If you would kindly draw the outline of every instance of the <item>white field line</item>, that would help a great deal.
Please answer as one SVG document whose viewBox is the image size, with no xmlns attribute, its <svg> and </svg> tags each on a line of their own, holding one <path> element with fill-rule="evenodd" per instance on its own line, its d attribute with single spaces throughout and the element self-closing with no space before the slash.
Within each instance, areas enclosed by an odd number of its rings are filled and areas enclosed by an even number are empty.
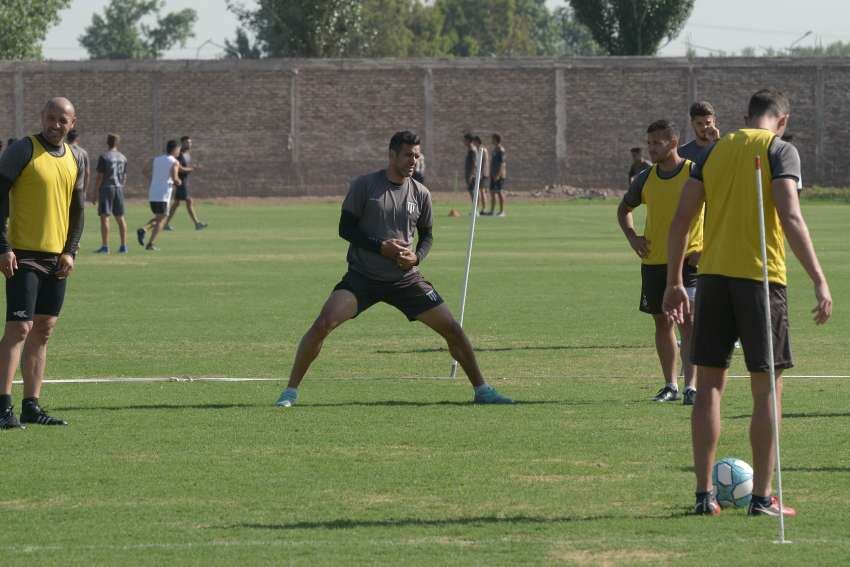
<svg viewBox="0 0 850 567">
<path fill-rule="evenodd" d="M 216 382 L 227 383 L 250 382 L 284 382 L 285 378 L 231 377 L 200 377 L 174 376 L 172 377 L 112 377 L 69 379 L 52 379 L 44 380 L 44 384 L 91 384 L 114 383 L 153 383 L 176 382 L 180 383 L 195 382 Z M 349 377 L 348 380 L 459 380 L 444 376 L 398 377 L 384 377 L 364 376 L 362 377 Z M 595 380 L 600 378 L 600 376 L 526 376 L 521 379 L 536 380 L 550 379 L 557 380 L 583 380 L 588 379 Z M 850 375 L 783 375 L 783 379 L 850 379 Z M 608 375 L 603 378 L 636 378 L 642 380 L 653 380 L 657 377 L 613 376 Z M 338 378 L 328 377 L 315 377 L 310 381 L 333 380 L 338 380 Z M 730 375 L 729 378 L 749 378 L 749 375 Z M 22 380 L 15 380 L 13 384 L 22 384 Z M 497 376 L 494 382 L 500 382 Z"/>
<path fill-rule="evenodd" d="M 278 382 L 282 380 L 278 378 L 231 377 L 190 377 L 185 376 L 181 377 L 113 377 L 93 378 L 44 380 L 44 384 L 84 384 L 115 383 L 141 383 L 164 382 L 262 382 L 271 381 Z M 21 384 L 22 380 L 16 380 L 13 384 Z"/>
<path fill-rule="evenodd" d="M 0 551 L 26 554 L 60 552 L 105 550 L 118 551 L 129 551 L 154 549 L 167 550 L 188 550 L 201 548 L 256 547 L 260 546 L 277 547 L 326 546 L 340 546 L 340 541 L 332 539 L 317 539 L 295 540 L 273 539 L 271 540 L 217 540 L 202 542 L 151 542 L 124 544 L 70 544 L 16 544 L 0 546 Z M 520 537 L 505 536 L 494 538 L 478 538 L 472 537 L 446 541 L 441 538 L 367 539 L 358 539 L 356 543 L 377 546 L 404 546 L 441 545 L 446 546 L 495 545 L 516 542 L 555 545 L 598 545 L 601 541 L 597 538 L 574 538 Z M 839 539 L 833 540 L 821 539 L 795 539 L 795 543 L 812 545 L 850 546 L 850 541 Z M 621 544 L 638 545 L 647 543 L 647 537 L 617 537 L 617 543 Z M 752 543 L 753 539 L 743 538 L 732 538 L 740 543 Z"/>
</svg>

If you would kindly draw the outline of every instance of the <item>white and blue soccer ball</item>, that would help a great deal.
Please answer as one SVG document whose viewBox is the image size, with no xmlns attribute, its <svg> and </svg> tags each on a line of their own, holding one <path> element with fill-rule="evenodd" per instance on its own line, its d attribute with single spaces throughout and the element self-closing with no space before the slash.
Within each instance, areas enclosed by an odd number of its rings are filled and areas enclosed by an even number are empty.
<svg viewBox="0 0 850 567">
<path fill-rule="evenodd" d="M 739 459 L 730 457 L 722 459 L 714 464 L 712 471 L 712 480 L 717 501 L 721 507 L 747 507 L 752 497 L 753 479 L 753 469 L 749 464 Z"/>
</svg>

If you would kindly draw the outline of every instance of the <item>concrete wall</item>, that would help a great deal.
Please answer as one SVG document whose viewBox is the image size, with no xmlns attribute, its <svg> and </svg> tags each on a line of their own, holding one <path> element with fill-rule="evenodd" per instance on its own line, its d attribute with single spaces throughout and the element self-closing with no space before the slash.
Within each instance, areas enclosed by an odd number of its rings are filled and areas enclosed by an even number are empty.
<svg viewBox="0 0 850 567">
<path fill-rule="evenodd" d="M 643 144 L 645 127 L 653 120 L 667 118 L 678 122 L 685 137 L 689 136 L 687 109 L 692 100 L 707 99 L 716 106 L 722 131 L 741 126 L 749 94 L 768 85 L 784 91 L 792 100 L 791 130 L 802 157 L 806 184 L 850 185 L 850 162 L 843 155 L 850 143 L 850 59 L 800 59 L 522 58 L 518 59 L 410 60 L 347 60 L 13 62 L 0 62 L 0 137 L 20 136 L 39 131 L 39 110 L 47 99 L 58 94 L 70 98 L 77 107 L 82 143 L 95 157 L 103 148 L 107 132 L 121 134 L 121 148 L 130 160 L 128 193 L 145 195 L 144 173 L 154 155 L 161 153 L 167 139 L 189 133 L 195 142 L 194 158 L 206 168 L 193 176 L 192 190 L 196 196 L 265 196 L 342 194 L 351 178 L 384 165 L 388 139 L 395 130 L 413 129 L 422 136 L 430 188 L 450 191 L 462 174 L 464 154 L 461 138 L 464 132 L 501 133 L 508 151 L 510 188 L 521 190 L 556 183 L 595 187 L 623 187 L 631 146 Z"/>
</svg>

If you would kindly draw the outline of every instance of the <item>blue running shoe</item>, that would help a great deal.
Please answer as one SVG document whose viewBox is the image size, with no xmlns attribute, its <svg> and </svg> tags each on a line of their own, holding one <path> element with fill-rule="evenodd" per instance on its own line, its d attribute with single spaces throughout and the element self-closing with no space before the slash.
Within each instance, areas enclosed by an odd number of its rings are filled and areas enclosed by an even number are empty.
<svg viewBox="0 0 850 567">
<path fill-rule="evenodd" d="M 514 404 L 513 400 L 498 393 L 496 389 L 489 385 L 486 384 L 475 389 L 475 395 L 472 403 L 481 404 Z"/>
<path fill-rule="evenodd" d="M 146 232 L 144 228 L 140 228 L 138 229 L 137 230 L 137 239 L 140 245 L 143 246 L 145 245 L 145 240 Z"/>
<path fill-rule="evenodd" d="M 286 388 L 282 393 L 278 399 L 275 405 L 279 407 L 282 407 L 286 408 L 291 407 L 296 403 L 297 395 L 297 388 Z"/>
<path fill-rule="evenodd" d="M 101 247 L 93 252 L 96 254 L 108 254 L 109 250 L 108 246 L 101 246 Z"/>
<path fill-rule="evenodd" d="M 126 245 L 121 245 L 118 250 L 119 254 L 124 254 L 128 253 L 128 250 Z"/>
</svg>

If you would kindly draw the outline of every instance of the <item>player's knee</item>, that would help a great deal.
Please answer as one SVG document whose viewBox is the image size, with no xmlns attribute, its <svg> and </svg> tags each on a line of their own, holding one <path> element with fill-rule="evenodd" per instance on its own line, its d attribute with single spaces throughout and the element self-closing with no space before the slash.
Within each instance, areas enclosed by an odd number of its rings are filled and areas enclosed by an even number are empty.
<svg viewBox="0 0 850 567">
<path fill-rule="evenodd" d="M 464 336 L 464 332 L 460 324 L 456 320 L 452 319 L 450 322 L 445 325 L 443 336 L 448 340 L 454 342 L 462 340 Z"/>
<path fill-rule="evenodd" d="M 33 321 L 16 321 L 7 323 L 6 328 L 5 326 L 4 340 L 13 343 L 18 343 L 23 342 L 26 340 L 32 329 L 33 325 Z"/>
<path fill-rule="evenodd" d="M 325 315 L 320 315 L 313 324 L 312 328 L 313 332 L 323 338 L 330 334 L 339 324 L 332 318 Z"/>
<path fill-rule="evenodd" d="M 33 324 L 30 333 L 30 339 L 45 343 L 49 340 L 55 327 L 55 321 L 41 321 Z"/>
</svg>

